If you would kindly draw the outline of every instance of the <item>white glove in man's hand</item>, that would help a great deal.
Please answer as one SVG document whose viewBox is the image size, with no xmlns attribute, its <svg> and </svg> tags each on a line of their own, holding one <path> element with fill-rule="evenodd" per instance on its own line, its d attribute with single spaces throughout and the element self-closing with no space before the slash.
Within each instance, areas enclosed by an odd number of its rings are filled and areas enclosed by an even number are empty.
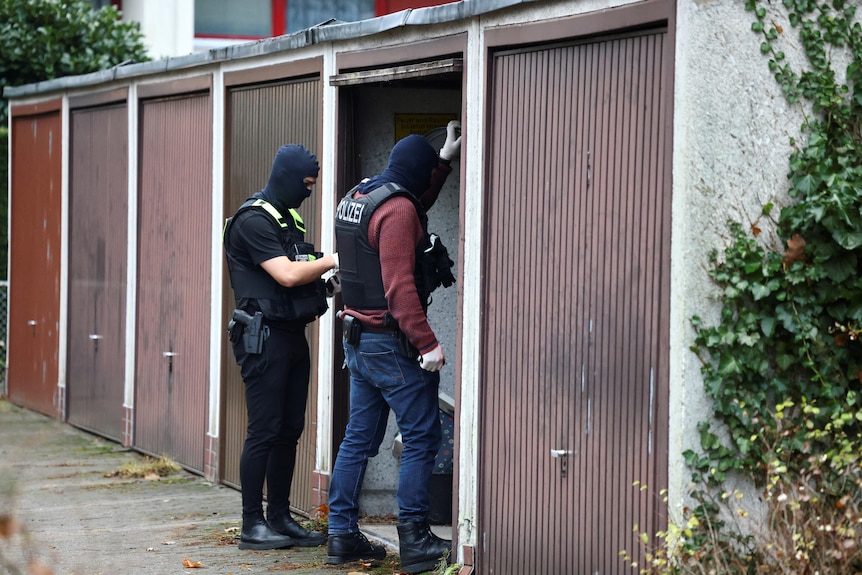
<svg viewBox="0 0 862 575">
<path fill-rule="evenodd" d="M 439 153 L 439 157 L 444 160 L 451 160 L 459 156 L 460 152 L 461 138 L 461 121 L 453 120 L 447 124 L 447 136 L 443 146 Z"/>
<path fill-rule="evenodd" d="M 335 265 L 333 269 L 333 270 L 336 274 L 339 270 L 339 257 L 337 252 L 333 252 L 331 255 L 334 261 Z"/>
<path fill-rule="evenodd" d="M 436 372 L 440 370 L 445 363 L 445 356 L 441 346 L 439 345 L 427 353 L 421 355 L 419 359 L 420 367 L 425 370 L 431 372 Z"/>
</svg>

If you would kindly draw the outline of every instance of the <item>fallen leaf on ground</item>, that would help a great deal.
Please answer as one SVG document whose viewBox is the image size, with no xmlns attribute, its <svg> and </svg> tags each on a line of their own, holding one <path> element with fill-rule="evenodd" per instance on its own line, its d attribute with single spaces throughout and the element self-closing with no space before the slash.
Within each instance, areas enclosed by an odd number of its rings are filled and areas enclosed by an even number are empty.
<svg viewBox="0 0 862 575">
<path fill-rule="evenodd" d="M 193 562 L 186 557 L 183 561 L 182 563 L 184 567 L 189 568 L 197 568 L 202 566 L 200 565 L 202 565 L 200 561 L 195 561 Z"/>
<path fill-rule="evenodd" d="M 173 545 L 176 543 L 173 541 L 166 540 L 161 542 L 162 545 Z"/>
<path fill-rule="evenodd" d="M 151 552 L 155 550 L 153 547 L 149 547 L 145 550 L 148 552 Z"/>
<path fill-rule="evenodd" d="M 236 532 L 240 530 L 240 527 L 228 527 L 230 528 L 226 528 L 225 531 L 227 533 L 232 533 Z"/>
<path fill-rule="evenodd" d="M 30 560 L 27 565 L 29 575 L 53 575 L 53 571 L 43 564 L 36 560 Z"/>
<path fill-rule="evenodd" d="M 7 539 L 18 531 L 18 525 L 14 518 L 9 515 L 0 515 L 0 536 Z"/>
</svg>

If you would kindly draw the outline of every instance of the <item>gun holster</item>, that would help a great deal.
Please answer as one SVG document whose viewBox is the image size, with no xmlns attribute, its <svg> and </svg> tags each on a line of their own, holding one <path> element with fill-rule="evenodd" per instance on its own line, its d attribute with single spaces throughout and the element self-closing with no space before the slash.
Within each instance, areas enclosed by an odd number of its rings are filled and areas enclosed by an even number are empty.
<svg viewBox="0 0 862 575">
<path fill-rule="evenodd" d="M 361 321 L 350 315 L 342 315 L 343 327 L 343 336 L 346 343 L 352 346 L 358 345 L 362 329 Z"/>
<path fill-rule="evenodd" d="M 407 358 L 413 360 L 417 360 L 420 354 L 417 348 L 411 344 L 406 334 L 399 329 L 397 335 L 399 351 Z"/>
<path fill-rule="evenodd" d="M 269 326 L 263 324 L 263 315 L 259 310 L 252 316 L 243 310 L 235 309 L 232 314 L 232 318 L 228 325 L 227 331 L 231 342 L 236 343 L 241 337 L 243 342 L 243 346 L 246 353 L 258 355 L 262 352 L 263 345 L 269 334 Z"/>
</svg>

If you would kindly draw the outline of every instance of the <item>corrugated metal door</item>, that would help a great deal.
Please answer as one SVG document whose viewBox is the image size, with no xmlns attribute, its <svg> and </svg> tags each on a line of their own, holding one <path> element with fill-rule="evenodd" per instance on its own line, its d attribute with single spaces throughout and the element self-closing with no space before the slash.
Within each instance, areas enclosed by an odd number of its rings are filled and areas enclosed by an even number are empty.
<svg viewBox="0 0 862 575">
<path fill-rule="evenodd" d="M 293 81 L 229 89 L 228 99 L 229 149 L 225 214 L 233 214 L 246 198 L 262 188 L 267 182 L 275 153 L 282 144 L 295 143 L 304 145 L 321 159 L 319 153 L 320 110 L 322 95 L 319 77 Z M 243 382 L 226 336 L 223 344 L 224 376 L 224 428 L 220 461 L 224 464 L 220 473 L 226 483 L 239 486 L 239 461 L 245 437 L 247 418 Z M 311 481 L 314 470 L 317 433 L 317 384 L 318 322 L 313 322 L 306 330 L 311 356 L 311 379 L 305 415 L 305 430 L 299 443 L 291 495 L 291 506 L 302 511 L 311 511 Z M 304 201 L 299 211 L 306 223 L 307 240 L 320 246 L 320 183 L 311 196 Z M 224 306 L 225 323 L 234 307 L 234 298 L 225 267 Z"/>
<path fill-rule="evenodd" d="M 485 245 L 481 438 L 480 552 L 477 565 L 482 574 L 547 573 L 589 575 L 631 572 L 618 553 L 639 551 L 634 525 L 651 532 L 660 525 L 658 498 L 640 497 L 632 482 L 637 480 L 657 488 L 667 485 L 667 276 L 669 268 L 669 189 L 665 185 L 666 89 L 663 70 L 663 30 L 626 37 L 494 53 L 492 67 Z"/>
<path fill-rule="evenodd" d="M 209 93 L 143 101 L 140 106 L 140 126 L 138 267 L 136 364 L 135 447 L 156 455 L 168 455 L 192 470 L 203 471 L 209 379 L 210 279 L 212 192 L 212 114 Z"/>
<path fill-rule="evenodd" d="M 126 353 L 125 327 L 128 196 L 127 164 L 128 112 L 126 104 L 71 111 L 70 126 L 70 181 L 69 286 L 67 396 L 67 418 L 70 423 L 120 441 L 123 433 L 124 368 Z"/>
<path fill-rule="evenodd" d="M 11 143 L 12 157 L 11 176 L 10 273 L 7 386 L 9 397 L 13 403 L 55 417 L 63 415 L 62 405 L 58 402 L 59 322 L 60 294 L 62 133 L 60 112 L 26 116 L 16 116 L 13 108 Z"/>
</svg>

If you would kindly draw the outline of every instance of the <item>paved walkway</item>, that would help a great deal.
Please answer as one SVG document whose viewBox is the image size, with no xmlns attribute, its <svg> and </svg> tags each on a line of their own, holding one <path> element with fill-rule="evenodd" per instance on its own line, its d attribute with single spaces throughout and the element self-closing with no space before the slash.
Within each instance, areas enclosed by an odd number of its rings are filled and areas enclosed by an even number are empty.
<svg viewBox="0 0 862 575">
<path fill-rule="evenodd" d="M 369 566 L 356 563 L 336 567 L 325 565 L 325 547 L 268 551 L 239 551 L 236 539 L 240 525 L 241 494 L 235 489 L 213 484 L 196 475 L 184 471 L 161 479 L 125 479 L 110 475 L 124 463 L 144 460 L 142 455 L 58 421 L 0 400 L 0 572 L 12 575 L 175 575 L 236 575 L 287 571 L 296 575 L 331 575 L 341 573 L 364 573 L 370 575 L 390 575 L 400 572 L 393 526 L 363 526 L 367 533 L 391 549 L 388 557 Z M 27 562 L 44 566 L 44 572 L 26 568 Z M 437 533 L 448 538 L 449 527 Z M 10 536 L 10 523 L 17 525 Z"/>
</svg>

